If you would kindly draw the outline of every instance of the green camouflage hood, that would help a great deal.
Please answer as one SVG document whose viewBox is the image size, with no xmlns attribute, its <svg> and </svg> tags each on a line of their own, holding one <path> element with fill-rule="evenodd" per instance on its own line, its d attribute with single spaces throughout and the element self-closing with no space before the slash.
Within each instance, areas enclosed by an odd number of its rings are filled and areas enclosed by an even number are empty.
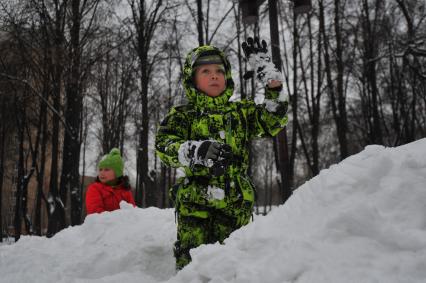
<svg viewBox="0 0 426 283">
<path fill-rule="evenodd" d="M 195 48 L 187 55 L 183 71 L 184 75 L 183 85 L 187 96 L 190 102 L 198 108 L 205 109 L 215 109 L 222 108 L 226 104 L 233 93 L 234 87 L 234 83 L 232 79 L 231 68 L 230 64 L 225 55 L 222 51 L 217 48 L 213 46 L 206 45 Z M 222 58 L 225 69 L 226 89 L 220 96 L 216 97 L 210 97 L 196 89 L 194 79 L 194 74 L 193 65 L 198 58 L 207 55 L 218 55 Z"/>
</svg>

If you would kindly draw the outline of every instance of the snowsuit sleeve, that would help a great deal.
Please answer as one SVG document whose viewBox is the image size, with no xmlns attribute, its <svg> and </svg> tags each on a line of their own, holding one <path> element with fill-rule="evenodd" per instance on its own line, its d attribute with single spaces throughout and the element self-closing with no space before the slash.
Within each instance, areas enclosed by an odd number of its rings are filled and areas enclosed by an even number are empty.
<svg viewBox="0 0 426 283">
<path fill-rule="evenodd" d="M 104 207 L 102 195 L 98 190 L 96 187 L 97 186 L 93 184 L 88 187 L 88 189 L 86 195 L 86 207 L 87 215 L 95 213 L 101 213 L 105 211 L 106 211 Z"/>
<path fill-rule="evenodd" d="M 256 137 L 275 136 L 285 127 L 288 121 L 287 111 L 288 109 L 288 99 L 281 94 L 280 96 L 280 90 L 267 89 L 266 90 L 264 104 L 256 105 L 252 102 L 251 102 L 249 107 L 245 107 L 246 117 L 248 124 L 248 130 L 250 138 Z"/>
<path fill-rule="evenodd" d="M 184 166 L 179 162 L 179 154 L 178 152 L 181 145 L 188 139 L 190 126 L 190 121 L 188 121 L 187 117 L 179 107 L 176 107 L 171 109 L 169 113 L 162 122 L 157 133 L 155 147 L 156 145 L 156 152 L 163 162 L 170 166 L 175 167 L 180 167 Z"/>
</svg>

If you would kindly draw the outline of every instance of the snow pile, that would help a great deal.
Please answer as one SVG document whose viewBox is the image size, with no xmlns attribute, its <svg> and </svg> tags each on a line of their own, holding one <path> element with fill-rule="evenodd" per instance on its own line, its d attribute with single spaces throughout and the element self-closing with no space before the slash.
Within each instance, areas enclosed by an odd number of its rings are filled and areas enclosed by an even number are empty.
<svg viewBox="0 0 426 283">
<path fill-rule="evenodd" d="M 168 279 L 175 274 L 175 263 L 172 250 L 176 232 L 173 209 L 162 210 L 156 208 L 142 209 L 134 208 L 122 201 L 120 210 L 109 213 L 98 214 L 87 217 L 83 225 L 66 229 L 49 239 L 42 237 L 23 237 L 16 244 L 0 247 L 0 282 L 26 283 L 31 282 L 155 282 L 160 282 Z"/>
<path fill-rule="evenodd" d="M 284 206 L 280 206 L 264 217 L 257 217 L 253 223 L 233 233 L 224 245 L 204 245 L 192 251 L 193 262 L 175 275 L 172 248 L 175 237 L 175 227 L 173 210 L 141 209 L 125 206 L 119 211 L 88 217 L 82 226 L 66 229 L 51 239 L 24 236 L 17 244 L 0 247 L 0 282 L 197 282 L 358 282 L 426 282 L 426 138 L 405 146 L 394 148 L 386 148 L 379 146 L 369 146 L 362 152 L 322 172 L 297 190 Z"/>
<path fill-rule="evenodd" d="M 176 282 L 229 282 L 412 282 L 426 282 L 426 138 L 414 143 L 394 149 L 377 146 L 369 146 L 361 153 L 348 158 L 327 170 L 323 170 L 320 175 L 300 187 L 286 204 L 273 211 L 268 216 L 259 218 L 252 224 L 234 233 L 225 241 L 226 246 L 210 245 L 201 247 L 193 252 L 193 262 L 171 281 Z"/>
</svg>

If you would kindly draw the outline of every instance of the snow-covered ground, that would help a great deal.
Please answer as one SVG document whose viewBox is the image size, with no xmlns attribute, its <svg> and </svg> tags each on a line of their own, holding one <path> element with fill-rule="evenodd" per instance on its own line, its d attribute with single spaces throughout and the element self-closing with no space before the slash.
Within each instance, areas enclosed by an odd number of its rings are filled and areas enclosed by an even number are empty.
<svg viewBox="0 0 426 283">
<path fill-rule="evenodd" d="M 15 244 L 0 246 L 0 282 L 212 282 L 328 282 L 426 282 L 426 139 L 396 148 L 386 148 L 379 146 L 369 146 L 363 151 L 326 170 L 299 188 L 286 204 L 274 209 L 269 215 L 257 217 L 254 222 L 231 235 L 224 245 L 206 245 L 192 251 L 193 262 L 177 274 L 174 270 L 172 247 L 175 240 L 175 227 L 173 210 L 139 209 L 124 205 L 121 210 L 87 217 L 83 225 L 66 229 L 50 239 L 35 237 L 24 237 Z"/>
</svg>

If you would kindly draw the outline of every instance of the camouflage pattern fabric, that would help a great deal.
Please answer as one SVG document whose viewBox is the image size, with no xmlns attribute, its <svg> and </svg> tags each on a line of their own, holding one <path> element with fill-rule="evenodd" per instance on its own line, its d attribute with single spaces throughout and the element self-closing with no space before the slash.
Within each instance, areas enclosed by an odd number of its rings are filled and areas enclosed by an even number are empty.
<svg viewBox="0 0 426 283">
<path fill-rule="evenodd" d="M 192 50 L 188 55 L 184 67 L 184 87 L 190 103 L 172 108 L 160 125 L 156 138 L 156 148 L 158 156 L 168 165 L 174 167 L 183 167 L 185 174 L 170 191 L 178 216 L 178 237 L 175 247 L 178 268 L 183 267 L 189 260 L 189 249 L 196 247 L 204 243 L 221 242 L 233 231 L 249 223 L 255 198 L 254 188 L 247 176 L 248 162 L 248 142 L 256 137 L 274 136 L 287 125 L 287 113 L 288 101 L 278 101 L 279 91 L 266 89 L 265 98 L 277 104 L 273 111 L 269 111 L 265 105 L 257 105 L 252 101 L 245 100 L 237 102 L 228 102 L 233 93 L 234 85 L 231 74 L 231 67 L 224 53 L 215 47 L 211 46 L 202 46 Z M 201 165 L 185 166 L 179 162 L 178 151 L 181 145 L 187 140 L 215 140 L 230 146 L 234 157 L 226 164 L 224 172 L 218 176 L 212 175 L 211 169 Z M 199 56 L 218 55 L 222 58 L 225 67 L 226 89 L 223 94 L 217 97 L 209 97 L 195 88 L 193 78 L 193 64 Z"/>
<path fill-rule="evenodd" d="M 176 269 L 181 269 L 191 261 L 190 253 L 190 249 L 197 247 L 203 244 L 208 244 L 217 242 L 221 243 L 234 231 L 240 227 L 228 217 L 218 212 L 215 212 L 205 219 L 201 219 L 196 217 L 188 217 L 179 215 L 178 220 L 178 234 L 177 236 L 178 240 L 175 244 L 174 253 L 176 260 Z"/>
</svg>

